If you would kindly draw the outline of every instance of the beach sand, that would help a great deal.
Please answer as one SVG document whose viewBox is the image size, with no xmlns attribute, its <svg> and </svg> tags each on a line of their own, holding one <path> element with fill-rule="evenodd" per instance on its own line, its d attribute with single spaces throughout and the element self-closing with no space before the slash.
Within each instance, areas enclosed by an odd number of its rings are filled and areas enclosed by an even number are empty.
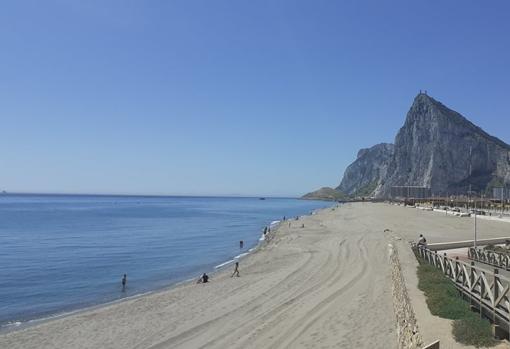
<svg viewBox="0 0 510 349">
<path fill-rule="evenodd" d="M 446 216 L 433 212 L 383 204 L 358 203 L 343 205 L 335 210 L 325 209 L 314 215 L 282 224 L 272 239 L 240 263 L 240 277 L 230 278 L 231 268 L 213 275 L 209 284 L 186 283 L 167 290 L 49 321 L 24 329 L 0 335 L 0 348 L 223 348 L 396 348 L 397 342 L 391 290 L 390 265 L 388 261 L 388 244 L 398 238 L 398 249 L 407 249 L 407 240 L 415 240 L 420 232 L 426 236 L 429 243 L 445 241 L 470 239 L 473 234 L 472 219 Z M 417 310 L 418 324 L 426 340 L 451 335 L 445 319 L 436 330 L 435 317 L 428 315 L 422 294 L 415 289 L 416 280 L 412 279 L 410 292 Z M 510 236 L 510 224 L 485 220 L 478 223 L 478 238 Z M 413 274 L 416 262 L 410 253 L 400 252 L 400 258 L 406 272 Z M 452 342 L 443 347 L 459 347 Z"/>
</svg>

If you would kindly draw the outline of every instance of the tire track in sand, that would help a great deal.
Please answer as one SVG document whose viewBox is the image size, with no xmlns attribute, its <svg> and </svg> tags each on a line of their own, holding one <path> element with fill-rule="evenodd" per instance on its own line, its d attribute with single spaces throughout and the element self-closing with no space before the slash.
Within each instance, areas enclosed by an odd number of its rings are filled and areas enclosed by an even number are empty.
<svg viewBox="0 0 510 349">
<path fill-rule="evenodd" d="M 194 338 L 199 335 L 201 330 L 205 329 L 209 326 L 218 321 L 221 321 L 238 312 L 240 307 L 238 307 L 226 313 L 197 325 L 190 328 L 172 337 L 162 340 L 164 341 L 152 344 L 147 342 L 154 338 L 149 338 L 138 343 L 132 348 L 137 349 L 145 348 L 150 349 L 156 349 L 172 347 L 179 345 Z M 286 283 L 290 279 L 296 276 L 296 272 L 308 264 L 313 257 L 313 252 L 310 248 L 301 252 L 307 254 L 306 260 L 291 271 L 282 279 L 275 284 L 273 288 L 277 288 L 277 286 Z M 241 307 L 245 307 L 257 303 L 259 299 L 268 297 L 267 292 L 265 292 L 250 300 Z M 153 335 L 153 336 L 167 333 L 163 330 Z"/>
<path fill-rule="evenodd" d="M 363 245 L 359 247 L 361 262 L 361 268 L 358 273 L 354 276 L 346 283 L 336 291 L 331 294 L 320 302 L 299 319 L 294 321 L 294 325 L 285 331 L 269 348 L 288 348 L 306 331 L 317 321 L 318 321 L 326 310 L 328 310 L 327 306 L 344 293 L 353 287 L 359 282 L 362 275 L 364 274 L 368 267 L 368 261 L 366 247 L 367 246 Z M 365 238 L 361 238 L 360 242 Z"/>
<path fill-rule="evenodd" d="M 271 326 L 271 323 L 275 321 L 274 318 L 280 316 L 284 313 L 290 311 L 289 306 L 301 299 L 321 288 L 323 286 L 321 279 L 318 282 L 300 292 L 296 292 L 287 300 L 257 316 L 248 320 L 237 326 L 236 330 L 219 336 L 197 348 L 200 349 L 208 348 L 229 336 L 235 337 L 238 332 L 245 333 L 247 332 L 246 327 L 253 335 L 253 332 L 260 332 L 265 327 Z M 328 251 L 328 258 L 321 266 L 329 265 L 332 259 L 331 252 Z M 341 251 L 342 247 L 345 248 L 344 244 L 347 239 L 343 239 L 339 244 L 339 252 Z M 256 322 L 262 323 L 262 325 L 254 329 L 251 323 Z M 245 347 L 242 343 L 251 342 L 250 337 L 239 344 L 239 347 Z M 335 268 L 332 273 L 326 277 L 328 279 L 332 277 L 338 272 Z M 302 283 L 306 285 L 308 281 L 312 279 L 316 275 L 312 274 L 308 279 Z M 350 254 L 349 249 L 346 249 L 346 255 Z M 278 294 L 278 290 L 276 288 L 272 290 Z M 271 322 L 267 322 L 267 320 L 273 318 Z"/>
</svg>

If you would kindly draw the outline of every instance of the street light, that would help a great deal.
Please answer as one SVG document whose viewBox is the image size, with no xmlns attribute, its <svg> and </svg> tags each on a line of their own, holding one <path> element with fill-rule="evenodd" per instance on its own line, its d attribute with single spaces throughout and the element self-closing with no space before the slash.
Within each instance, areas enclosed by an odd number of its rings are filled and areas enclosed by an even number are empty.
<svg viewBox="0 0 510 349">
<path fill-rule="evenodd" d="M 476 204 L 476 200 L 474 203 L 475 210 L 474 208 L 474 247 L 476 251 L 477 243 L 477 217 Z M 476 196 L 472 196 L 475 197 L 476 199 Z"/>
<path fill-rule="evenodd" d="M 474 210 L 473 208 L 474 220 L 474 247 L 476 250 L 477 244 L 477 203 L 476 201 L 477 197 L 476 192 L 472 191 L 469 191 L 468 194 L 473 198 L 474 204 L 473 202 Z M 469 200 L 468 200 L 469 202 L 471 201 Z"/>
</svg>

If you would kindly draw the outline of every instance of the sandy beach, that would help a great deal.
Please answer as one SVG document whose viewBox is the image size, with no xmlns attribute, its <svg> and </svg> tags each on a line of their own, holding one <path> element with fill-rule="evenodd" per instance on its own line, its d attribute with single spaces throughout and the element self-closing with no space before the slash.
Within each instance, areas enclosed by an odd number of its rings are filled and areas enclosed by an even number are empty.
<svg viewBox="0 0 510 349">
<path fill-rule="evenodd" d="M 282 224 L 271 241 L 262 246 L 259 250 L 241 261 L 239 278 L 230 278 L 231 268 L 213 275 L 209 284 L 184 283 L 171 289 L 64 317 L 24 329 L 0 335 L 0 348 L 212 348 L 395 348 L 397 344 L 395 321 L 391 291 L 390 265 L 388 261 L 388 244 L 397 240 L 399 250 L 405 250 L 407 240 L 415 240 L 420 233 L 425 234 L 429 243 L 473 238 L 472 219 L 446 216 L 433 212 L 383 204 L 356 203 L 343 205 L 336 209 L 325 209 L 316 214 Z M 411 297 L 418 298 L 415 303 L 417 316 L 425 339 L 448 337 L 447 320 L 442 320 L 442 328 L 436 328 L 433 317 L 427 317 L 420 293 L 414 289 L 415 280 L 409 280 Z M 481 219 L 478 223 L 478 238 L 510 236 L 510 224 Z M 408 273 L 412 274 L 415 261 L 409 251 L 400 251 L 401 262 Z M 458 347 L 450 343 L 448 347 Z"/>
</svg>

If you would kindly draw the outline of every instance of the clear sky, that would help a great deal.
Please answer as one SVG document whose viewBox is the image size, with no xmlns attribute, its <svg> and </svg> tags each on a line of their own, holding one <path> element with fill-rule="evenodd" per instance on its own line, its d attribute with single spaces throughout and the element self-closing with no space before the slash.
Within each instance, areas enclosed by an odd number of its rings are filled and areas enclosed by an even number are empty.
<svg viewBox="0 0 510 349">
<path fill-rule="evenodd" d="M 337 186 L 346 166 L 355 159 L 358 149 L 382 142 L 392 142 L 420 88 L 494 135 L 510 143 L 510 2 L 506 0 L 482 1 L 407 0 L 397 1 L 277 1 L 191 1 L 81 1 L 63 0 L 29 1 L 2 1 L 0 13 L 0 188 L 9 191 L 78 193 L 299 195 L 322 186 Z"/>
</svg>

